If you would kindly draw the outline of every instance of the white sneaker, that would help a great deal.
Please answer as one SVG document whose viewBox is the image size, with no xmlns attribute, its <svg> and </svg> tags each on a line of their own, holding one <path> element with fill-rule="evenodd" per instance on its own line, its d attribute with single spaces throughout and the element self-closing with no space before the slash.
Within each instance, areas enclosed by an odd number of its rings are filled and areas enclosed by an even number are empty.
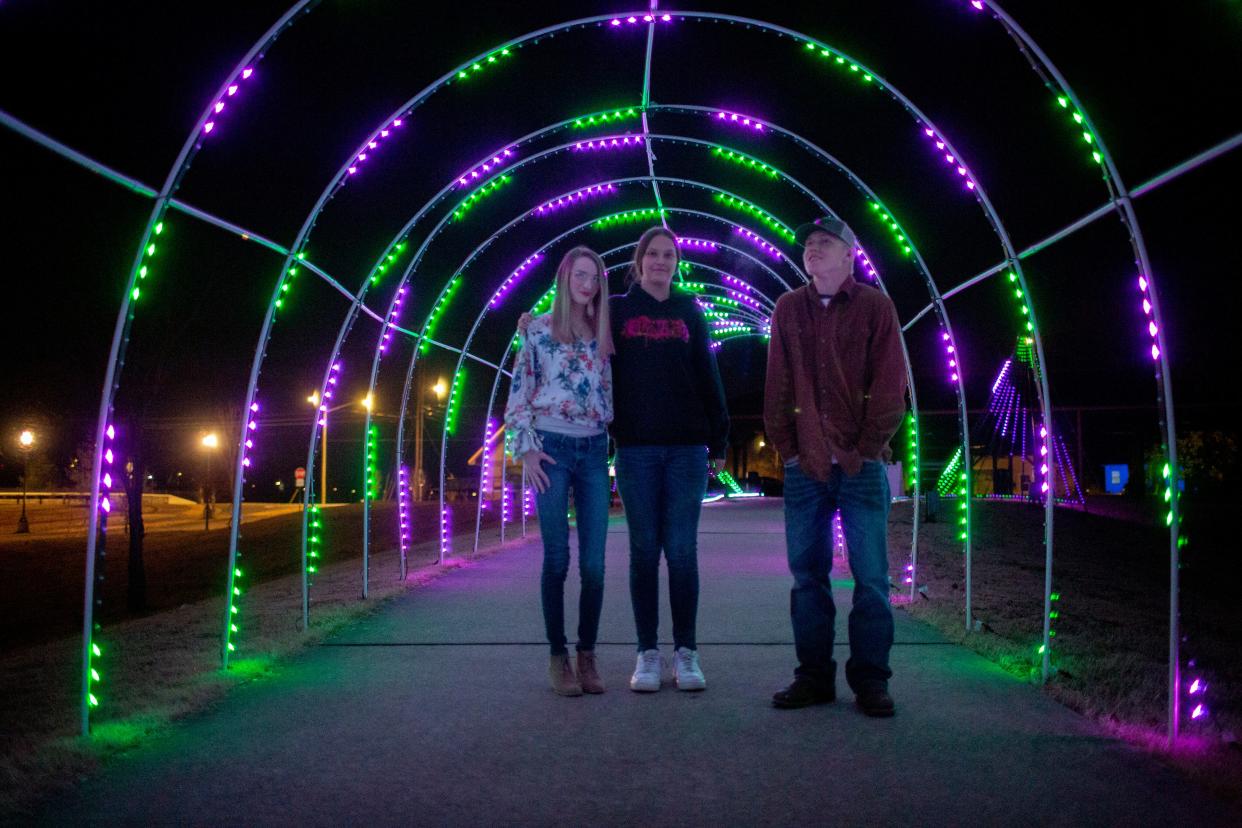
<svg viewBox="0 0 1242 828">
<path fill-rule="evenodd" d="M 699 665 L 697 651 L 679 647 L 675 652 L 674 667 L 674 680 L 678 690 L 689 691 L 700 691 L 706 689 L 706 681 Z"/>
<path fill-rule="evenodd" d="M 649 649 L 638 653 L 636 667 L 630 681 L 630 686 L 633 691 L 640 692 L 658 692 L 661 685 L 661 663 L 658 649 Z"/>
</svg>

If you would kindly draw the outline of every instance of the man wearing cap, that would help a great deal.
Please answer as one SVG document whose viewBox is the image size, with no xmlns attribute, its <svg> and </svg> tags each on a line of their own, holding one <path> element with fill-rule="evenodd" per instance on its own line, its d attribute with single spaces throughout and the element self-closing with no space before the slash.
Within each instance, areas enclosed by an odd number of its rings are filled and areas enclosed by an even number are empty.
<svg viewBox="0 0 1242 828">
<path fill-rule="evenodd" d="M 791 613 L 798 664 L 792 684 L 772 696 L 777 708 L 797 708 L 835 701 L 836 662 L 832 658 L 835 612 L 829 576 L 832 560 L 831 519 L 839 508 L 855 587 L 848 621 L 850 653 L 844 672 L 860 709 L 869 716 L 891 716 L 895 709 L 888 691 L 893 622 L 889 601 L 887 528 L 890 494 L 884 461 L 891 457 L 889 442 L 905 416 L 906 375 L 896 310 L 890 299 L 875 287 L 854 281 L 853 271 L 857 238 L 847 224 L 831 216 L 798 227 L 795 238 L 803 248 L 803 263 L 811 282 L 780 297 L 772 316 L 764 408 L 765 431 L 785 463 L 784 499 L 788 564 L 795 583 L 791 591 Z"/>
</svg>

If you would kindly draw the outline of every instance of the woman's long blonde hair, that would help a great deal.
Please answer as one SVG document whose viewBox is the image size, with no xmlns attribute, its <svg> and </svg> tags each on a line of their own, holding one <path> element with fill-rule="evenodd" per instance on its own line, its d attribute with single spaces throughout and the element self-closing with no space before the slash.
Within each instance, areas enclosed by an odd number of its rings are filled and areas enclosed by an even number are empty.
<svg viewBox="0 0 1242 828">
<path fill-rule="evenodd" d="M 607 272 L 603 261 L 597 253 L 585 246 L 577 246 L 566 253 L 556 271 L 556 293 L 551 312 L 551 325 L 553 338 L 567 344 L 574 340 L 571 323 L 572 305 L 570 280 L 574 264 L 580 258 L 589 258 L 595 265 L 598 272 L 598 291 L 587 307 L 587 320 L 594 323 L 599 356 L 606 357 L 614 353 L 610 323 Z"/>
</svg>

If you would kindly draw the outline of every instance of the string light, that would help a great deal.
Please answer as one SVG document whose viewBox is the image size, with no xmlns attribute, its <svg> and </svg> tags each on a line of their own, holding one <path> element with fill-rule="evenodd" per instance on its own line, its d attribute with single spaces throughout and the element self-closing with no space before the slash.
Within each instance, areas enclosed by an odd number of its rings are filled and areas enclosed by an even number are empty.
<svg viewBox="0 0 1242 828">
<path fill-rule="evenodd" d="M 248 67 L 241 70 L 237 76 L 233 78 L 227 86 L 223 97 L 212 104 L 209 110 L 209 118 L 202 127 L 203 136 L 211 134 L 215 131 L 219 117 L 227 107 L 227 102 L 235 96 L 243 84 L 253 76 L 254 72 L 253 67 Z"/>
<path fill-rule="evenodd" d="M 484 162 L 478 166 L 464 172 L 456 178 L 457 186 L 464 188 L 483 178 L 510 161 L 514 156 L 514 148 L 505 148 L 492 156 L 490 160 Z"/>
<path fill-rule="evenodd" d="M 763 132 L 765 128 L 765 123 L 756 118 L 722 110 L 715 113 L 715 121 L 732 126 L 745 127 L 757 132 Z"/>
<path fill-rule="evenodd" d="M 748 240 L 755 246 L 767 253 L 775 259 L 781 259 L 783 256 L 779 249 L 774 246 L 755 233 L 739 226 L 734 226 L 734 233 L 742 236 Z"/>
<path fill-rule="evenodd" d="M 529 269 L 542 260 L 544 256 L 543 252 L 538 252 L 529 257 L 512 272 L 495 292 L 489 302 L 489 308 L 498 307 L 517 282 Z"/>
<path fill-rule="evenodd" d="M 790 228 L 765 211 L 753 204 L 741 199 L 721 193 L 715 193 L 713 198 L 716 202 L 737 210 L 748 213 L 754 216 L 791 244 L 796 242 L 795 234 Z"/>
<path fill-rule="evenodd" d="M 738 165 L 764 174 L 771 178 L 776 179 L 781 177 L 781 173 L 775 168 L 753 157 L 740 152 L 719 146 L 714 146 L 711 151 L 712 155 L 718 158 L 730 161 Z"/>
<path fill-rule="evenodd" d="M 474 205 L 500 188 L 509 184 L 513 179 L 507 174 L 501 174 L 476 189 L 454 209 L 452 215 L 454 221 L 461 221 Z"/>
<path fill-rule="evenodd" d="M 346 169 L 346 172 L 341 182 L 342 184 L 358 173 L 364 163 L 376 154 L 382 144 L 404 126 L 405 117 L 397 117 L 377 131 L 358 152 Z"/>
<path fill-rule="evenodd" d="M 570 206 L 592 197 L 615 194 L 617 188 L 612 184 L 604 184 L 591 186 L 562 197 L 547 202 L 531 211 L 531 215 L 543 216 L 556 211 L 565 206 Z"/>
<path fill-rule="evenodd" d="M 420 353 L 426 354 L 429 350 L 435 330 L 444 312 L 460 285 L 461 275 L 457 274 L 450 279 L 445 291 L 433 307 L 424 325 L 424 329 L 420 338 Z"/>
<path fill-rule="evenodd" d="M 474 78 L 479 73 L 499 62 L 512 56 L 512 52 L 508 47 L 491 53 L 467 66 L 461 67 L 454 77 L 459 81 L 463 81 Z"/>
</svg>

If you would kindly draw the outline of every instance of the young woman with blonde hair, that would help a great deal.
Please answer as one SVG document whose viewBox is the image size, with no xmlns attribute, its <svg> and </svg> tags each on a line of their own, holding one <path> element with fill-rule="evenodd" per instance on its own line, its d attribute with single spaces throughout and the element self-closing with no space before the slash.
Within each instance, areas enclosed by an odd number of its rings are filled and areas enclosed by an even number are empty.
<svg viewBox="0 0 1242 828">
<path fill-rule="evenodd" d="M 505 414 L 512 455 L 521 459 L 537 492 L 537 504 L 544 551 L 541 590 L 545 629 L 550 648 L 549 679 L 555 693 L 567 696 L 605 692 L 596 664 L 595 649 L 602 603 L 610 486 L 607 463 L 608 439 L 606 428 L 614 416 L 610 358 L 613 351 L 605 266 L 597 253 L 585 247 L 575 247 L 564 256 L 556 272 L 556 294 L 551 312 L 530 321 L 515 369 Z M 564 627 L 564 583 L 569 569 L 568 511 L 571 488 L 576 511 L 581 585 L 576 667 L 570 663 Z"/>
</svg>

